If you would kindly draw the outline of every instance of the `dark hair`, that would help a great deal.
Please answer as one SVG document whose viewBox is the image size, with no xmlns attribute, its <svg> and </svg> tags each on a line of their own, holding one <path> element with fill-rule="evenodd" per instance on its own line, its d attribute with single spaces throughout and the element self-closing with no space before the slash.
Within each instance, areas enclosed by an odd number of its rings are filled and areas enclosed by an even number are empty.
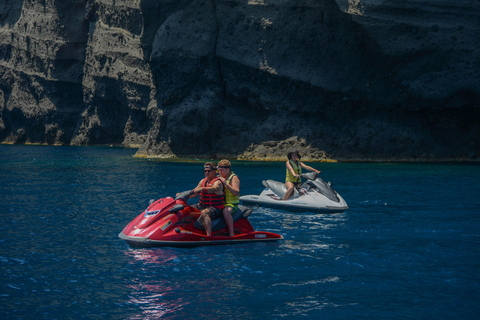
<svg viewBox="0 0 480 320">
<path fill-rule="evenodd" d="M 290 161 L 291 159 L 292 154 L 297 154 L 299 160 L 301 159 L 301 155 L 297 152 L 299 151 L 292 151 L 288 153 L 287 156 Z"/>
</svg>

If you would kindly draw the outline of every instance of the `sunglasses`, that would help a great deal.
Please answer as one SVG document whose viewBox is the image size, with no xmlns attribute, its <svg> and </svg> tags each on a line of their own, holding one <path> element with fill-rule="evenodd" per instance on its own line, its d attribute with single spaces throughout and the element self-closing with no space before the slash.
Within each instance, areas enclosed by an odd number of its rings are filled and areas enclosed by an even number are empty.
<svg viewBox="0 0 480 320">
<path fill-rule="evenodd" d="M 209 172 L 213 171 L 213 169 L 205 169 L 204 172 Z"/>
</svg>

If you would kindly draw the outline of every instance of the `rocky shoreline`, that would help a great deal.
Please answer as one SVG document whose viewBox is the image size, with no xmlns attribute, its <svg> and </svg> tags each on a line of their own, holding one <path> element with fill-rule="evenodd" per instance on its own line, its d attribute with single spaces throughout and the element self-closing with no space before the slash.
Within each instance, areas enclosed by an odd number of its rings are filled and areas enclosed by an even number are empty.
<svg viewBox="0 0 480 320">
<path fill-rule="evenodd" d="M 86 0 L 46 1 L 35 0 L 6 2 L 0 8 L 0 143 L 63 145 L 118 145 L 138 148 L 137 157 L 183 158 L 192 156 L 227 155 L 232 159 L 281 159 L 286 152 L 296 149 L 311 156 L 309 161 L 397 159 L 401 161 L 447 161 L 478 161 L 480 152 L 480 34 L 477 29 L 480 18 L 480 2 L 464 0 L 399 1 L 295 0 L 272 1 L 166 0 Z"/>
<path fill-rule="evenodd" d="M 399 157 L 381 158 L 377 158 L 367 157 L 363 158 L 355 157 L 342 157 L 334 158 L 323 152 L 322 156 L 315 155 L 313 156 L 307 153 L 302 153 L 302 161 L 307 162 L 325 162 L 334 163 L 338 162 L 347 163 L 353 163 L 357 162 L 368 163 L 480 163 L 480 159 L 475 157 L 438 158 L 432 155 L 421 155 L 417 157 L 403 158 Z M 164 154 L 146 155 L 137 152 L 134 157 L 138 158 L 155 159 L 165 161 L 195 162 L 214 161 L 218 161 L 222 159 L 226 159 L 234 161 L 256 161 L 279 162 L 283 162 L 287 159 L 285 154 L 279 152 L 267 155 L 263 154 L 256 154 L 252 153 L 243 155 L 227 154 L 216 153 L 212 154 L 191 154 L 180 157 L 170 154 Z M 98 147 L 138 149 L 138 147 L 127 146 L 121 145 L 94 145 Z M 26 143 L 22 145 L 41 146 L 48 146 L 61 147 L 66 145 L 60 144 L 55 145 L 43 143 Z M 0 143 L 0 145 L 19 145 L 12 143 Z"/>
</svg>

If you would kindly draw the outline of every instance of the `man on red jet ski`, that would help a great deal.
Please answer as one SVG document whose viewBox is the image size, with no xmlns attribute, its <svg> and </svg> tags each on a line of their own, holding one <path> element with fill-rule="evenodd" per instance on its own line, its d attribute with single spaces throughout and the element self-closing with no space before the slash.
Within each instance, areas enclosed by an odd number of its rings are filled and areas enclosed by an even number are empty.
<svg viewBox="0 0 480 320">
<path fill-rule="evenodd" d="M 200 181 L 195 189 L 190 192 L 192 196 L 196 196 L 200 193 L 200 200 L 198 204 L 192 205 L 200 210 L 201 210 L 201 216 L 203 219 L 203 224 L 206 230 L 207 236 L 211 236 L 211 221 L 219 217 L 223 214 L 225 193 L 224 186 L 220 178 L 216 176 L 216 165 L 212 162 L 208 162 L 204 164 L 204 170 L 205 178 Z"/>
<path fill-rule="evenodd" d="M 227 160 L 223 158 L 218 164 L 219 177 L 224 185 L 225 187 L 225 207 L 223 211 L 223 215 L 229 230 L 229 236 L 234 236 L 234 222 L 232 216 L 238 209 L 240 189 L 240 181 L 237 175 L 231 171 L 231 163 Z"/>
</svg>

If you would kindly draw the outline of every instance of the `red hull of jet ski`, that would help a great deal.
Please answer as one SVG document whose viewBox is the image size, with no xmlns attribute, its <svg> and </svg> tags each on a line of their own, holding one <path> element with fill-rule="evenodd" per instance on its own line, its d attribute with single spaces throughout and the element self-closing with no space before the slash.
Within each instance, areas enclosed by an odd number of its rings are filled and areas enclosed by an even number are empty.
<svg viewBox="0 0 480 320">
<path fill-rule="evenodd" d="M 251 209 L 243 206 L 239 206 L 239 210 L 234 215 L 234 226 L 235 236 L 230 237 L 223 218 L 212 221 L 212 236 L 207 237 L 202 225 L 197 221 L 200 216 L 200 212 L 196 209 L 188 205 L 184 199 L 174 199 L 171 197 L 167 197 L 158 200 L 151 204 L 147 209 L 128 224 L 118 236 L 125 240 L 131 247 L 145 247 L 168 246 L 190 247 L 195 246 L 229 244 L 234 244 L 252 242 L 258 242 L 282 240 L 282 236 L 274 233 L 262 231 L 255 231 L 246 217 L 251 213 Z"/>
</svg>

